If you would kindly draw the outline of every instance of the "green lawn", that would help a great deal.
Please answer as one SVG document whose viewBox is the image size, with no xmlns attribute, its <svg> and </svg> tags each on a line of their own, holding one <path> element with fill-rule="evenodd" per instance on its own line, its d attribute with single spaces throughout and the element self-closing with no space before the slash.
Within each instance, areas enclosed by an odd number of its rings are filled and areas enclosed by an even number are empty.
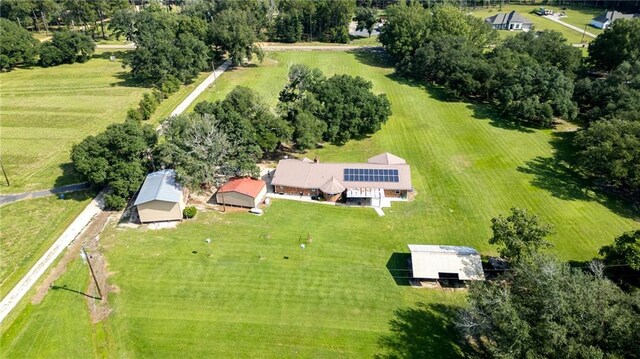
<svg viewBox="0 0 640 359">
<path fill-rule="evenodd" d="M 0 298 L 4 297 L 62 233 L 65 229 L 86 206 L 94 193 L 81 191 L 70 194 L 66 194 L 64 199 L 59 199 L 54 196 L 44 198 L 22 201 L 0 207 Z"/>
<path fill-rule="evenodd" d="M 111 123 L 123 121 L 128 108 L 136 106 L 143 93 L 149 90 L 137 86 L 128 79 L 120 61 L 110 61 L 107 53 L 99 51 L 94 58 L 83 64 L 62 65 L 49 68 L 34 67 L 27 69 L 19 69 L 0 75 L 2 86 L 0 90 L 0 114 L 2 118 L 0 139 L 2 143 L 0 153 L 12 187 L 0 186 L 0 193 L 11 193 L 48 188 L 81 181 L 79 175 L 73 171 L 69 156 L 71 146 L 89 135 L 98 133 Z M 116 56 L 121 59 L 121 53 Z"/>
<path fill-rule="evenodd" d="M 494 15 L 499 12 L 507 12 L 515 10 L 528 19 L 534 24 L 534 29 L 540 31 L 545 29 L 554 30 L 560 32 L 567 38 L 568 42 L 573 44 L 580 43 L 583 39 L 582 33 L 574 30 L 530 12 L 537 9 L 541 6 L 539 5 L 534 6 L 530 5 L 504 5 L 500 11 L 499 7 L 483 8 L 478 8 L 472 11 L 472 15 L 483 19 L 490 16 Z M 590 16 L 589 12 L 585 12 L 581 9 L 576 8 L 575 10 L 567 10 L 568 17 L 561 20 L 579 27 L 584 28 L 584 24 L 579 24 L 585 19 Z M 518 31 L 499 30 L 500 37 L 512 36 L 518 33 Z M 584 42 L 590 42 L 594 39 L 584 35 Z M 586 30 L 598 35 L 598 32 L 594 32 L 595 28 L 590 27 Z M 548 7 L 555 11 L 559 9 L 555 7 Z"/>
<path fill-rule="evenodd" d="M 391 275 L 403 277 L 408 243 L 469 245 L 488 255 L 496 252 L 488 243 L 490 219 L 514 206 L 529 208 L 555 227 L 553 252 L 566 260 L 587 260 L 597 255 L 598 248 L 626 230 L 640 228 L 623 209 L 598 199 L 571 179 L 554 158 L 555 135 L 551 132 L 512 128 L 483 107 L 466 103 L 442 101 L 437 91 L 400 80 L 378 58 L 367 53 L 319 52 L 270 52 L 262 65 L 229 71 L 201 99 L 220 99 L 237 84 L 255 88 L 272 106 L 286 80 L 287 67 L 293 63 L 305 63 L 322 69 L 326 74 L 343 73 L 359 75 L 373 82 L 375 91 L 388 94 L 394 114 L 378 133 L 365 140 L 316 150 L 306 156 L 318 155 L 322 161 L 360 161 L 386 150 L 402 157 L 410 164 L 417 197 L 412 203 L 396 203 L 380 218 L 373 210 L 281 201 L 275 201 L 261 218 L 244 213 L 202 213 L 175 229 L 155 231 L 108 228 L 101 238 L 102 249 L 109 263 L 110 281 L 119 291 L 109 295 L 113 312 L 105 322 L 94 325 L 83 315 L 59 319 L 71 332 L 53 331 L 45 316 L 79 310 L 80 304 L 60 299 L 71 293 L 51 292 L 41 305 L 25 304 L 25 315 L 6 323 L 0 343 L 7 358 L 54 353 L 63 345 L 73 347 L 85 346 L 98 357 L 266 357 L 361 358 L 388 351 L 405 357 L 448 358 L 460 356 L 451 327 L 451 310 L 464 304 L 464 293 L 412 289 Z M 90 280 L 85 268 L 77 264 L 59 283 L 75 283 L 72 273 Z M 402 321 L 409 332 L 389 332 L 389 319 Z M 309 234 L 313 240 L 304 250 L 299 247 Z M 82 357 L 80 351 L 69 356 Z"/>
<path fill-rule="evenodd" d="M 69 158 L 72 145 L 79 142 L 87 136 L 99 133 L 109 124 L 124 121 L 127 110 L 136 107 L 143 93 L 151 90 L 141 86 L 129 77 L 128 69 L 122 69 L 122 52 L 109 52 L 98 50 L 93 59 L 83 64 L 64 65 L 48 68 L 35 67 L 27 69 L 20 69 L 1 74 L 0 103 L 0 139 L 2 143 L 0 154 L 12 186 L 8 188 L 4 182 L 0 183 L 0 193 L 15 193 L 49 188 L 83 181 L 73 169 Z M 191 84 L 183 87 L 160 105 L 150 123 L 155 123 L 166 116 L 207 76 L 204 72 Z M 110 54 L 115 54 L 118 61 L 109 61 Z"/>
</svg>

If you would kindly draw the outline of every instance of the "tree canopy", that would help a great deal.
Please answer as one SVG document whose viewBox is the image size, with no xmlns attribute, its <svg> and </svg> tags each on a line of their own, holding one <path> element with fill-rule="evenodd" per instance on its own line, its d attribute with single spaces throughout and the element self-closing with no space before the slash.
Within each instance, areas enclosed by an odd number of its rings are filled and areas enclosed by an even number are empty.
<svg viewBox="0 0 640 359">
<path fill-rule="evenodd" d="M 373 31 L 375 26 L 378 22 L 377 9 L 370 7 L 357 7 L 354 20 L 357 22 L 356 31 L 366 30 L 370 36 Z"/>
<path fill-rule="evenodd" d="M 578 151 L 578 167 L 586 175 L 599 179 L 607 185 L 612 187 L 629 198 L 636 200 L 640 199 L 640 121 L 629 121 L 617 119 L 597 121 L 578 133 L 574 143 Z"/>
<path fill-rule="evenodd" d="M 77 62 L 84 62 L 88 61 L 95 51 L 95 43 L 90 37 L 82 33 L 66 30 L 55 32 L 50 42 L 41 43 L 40 52 L 39 64 L 44 67 L 53 66 L 61 64 L 69 64 Z"/>
<path fill-rule="evenodd" d="M 573 269 L 551 257 L 535 256 L 529 260 L 516 263 L 514 267 L 496 280 L 471 283 L 468 294 L 468 307 L 464 310 L 459 322 L 459 328 L 475 349 L 478 357 L 519 358 L 638 358 L 637 344 L 640 340 L 640 298 L 637 293 L 627 294 L 599 273 L 593 275 L 577 269 Z"/>
<path fill-rule="evenodd" d="M 151 126 L 129 120 L 124 123 L 111 125 L 103 132 L 95 136 L 89 136 L 79 143 L 73 146 L 71 153 L 72 162 L 77 171 L 84 175 L 91 184 L 97 187 L 107 186 L 113 191 L 107 199 L 107 205 L 119 209 L 134 192 L 138 190 L 144 179 L 148 169 L 149 159 L 149 154 L 157 142 L 157 135 Z"/>
<path fill-rule="evenodd" d="M 493 237 L 489 239 L 489 243 L 499 245 L 498 251 L 500 256 L 512 263 L 516 263 L 536 255 L 542 249 L 550 247 L 552 245 L 544 238 L 551 234 L 551 227 L 540 223 L 539 218 L 535 215 L 529 213 L 524 209 L 516 208 L 512 208 L 509 217 L 499 216 L 491 220 L 492 225 Z"/>
<path fill-rule="evenodd" d="M 150 83 L 159 85 L 174 78 L 186 83 L 196 77 L 199 72 L 209 67 L 209 55 L 207 47 L 201 39 L 205 36 L 206 26 L 202 20 L 181 15 L 159 11 L 143 11 L 138 13 L 125 15 L 120 13 L 124 20 L 118 22 L 118 31 L 129 35 L 137 46 L 136 50 L 130 53 L 124 60 L 125 65 L 130 67 L 134 78 Z M 129 21 L 134 21 L 132 28 Z"/>
<path fill-rule="evenodd" d="M 589 45 L 589 55 L 588 60 L 591 65 L 597 69 L 606 71 L 610 71 L 624 62 L 632 63 L 636 61 L 640 61 L 640 19 L 635 19 L 631 20 L 620 20 L 616 21 L 610 26 Z"/>
<path fill-rule="evenodd" d="M 280 101 L 279 108 L 282 115 L 294 127 L 293 134 L 293 139 L 299 149 L 313 148 L 321 139 L 338 144 L 343 144 L 351 139 L 358 139 L 377 131 L 391 114 L 390 104 L 385 94 L 376 95 L 372 93 L 372 83 L 360 77 L 353 77 L 346 75 L 335 75 L 327 80 L 319 69 L 311 69 L 305 65 L 293 65 L 289 72 L 289 82 L 280 93 Z"/>
<path fill-rule="evenodd" d="M 38 53 L 38 41 L 32 37 L 30 33 L 22 28 L 17 24 L 3 18 L 0 21 L 0 38 L 3 38 L 0 42 L 0 70 L 7 71 L 19 64 L 33 64 Z"/>
</svg>

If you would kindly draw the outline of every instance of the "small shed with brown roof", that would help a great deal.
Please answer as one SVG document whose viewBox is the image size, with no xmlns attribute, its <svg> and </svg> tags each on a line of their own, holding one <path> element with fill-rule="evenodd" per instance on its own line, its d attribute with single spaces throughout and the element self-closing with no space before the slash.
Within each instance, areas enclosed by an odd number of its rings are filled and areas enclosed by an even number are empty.
<svg viewBox="0 0 640 359">
<path fill-rule="evenodd" d="M 235 178 L 231 179 L 217 191 L 216 196 L 217 203 L 227 205 L 251 208 L 257 207 L 264 197 L 267 191 L 266 184 L 264 181 L 246 177 L 241 178 Z"/>
</svg>

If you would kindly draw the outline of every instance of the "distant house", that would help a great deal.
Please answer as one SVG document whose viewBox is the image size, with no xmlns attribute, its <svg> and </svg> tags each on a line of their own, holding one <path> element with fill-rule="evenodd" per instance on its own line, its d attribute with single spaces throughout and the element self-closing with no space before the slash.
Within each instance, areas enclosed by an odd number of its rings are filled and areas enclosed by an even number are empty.
<svg viewBox="0 0 640 359">
<path fill-rule="evenodd" d="M 217 203 L 227 205 L 251 208 L 257 207 L 264 197 L 267 190 L 265 181 L 249 178 L 232 178 L 216 192 L 216 199 Z"/>
<path fill-rule="evenodd" d="M 183 217 L 183 212 L 185 205 L 182 188 L 176 182 L 174 170 L 167 169 L 148 174 L 139 192 L 134 204 L 137 208 L 141 223 L 181 220 Z"/>
<path fill-rule="evenodd" d="M 484 273 L 479 253 L 473 248 L 461 246 L 431 245 L 418 245 L 412 244 L 408 245 L 411 255 L 412 277 L 419 280 L 448 281 L 452 281 L 456 282 L 474 280 L 484 280 Z"/>
<path fill-rule="evenodd" d="M 384 153 L 370 158 L 366 163 L 321 163 L 307 159 L 287 159 L 279 161 L 271 183 L 274 187 L 274 192 L 280 194 L 319 197 L 327 201 L 335 202 L 341 199 L 346 201 L 365 205 L 380 206 L 385 199 L 394 198 L 407 198 L 408 192 L 412 191 L 410 168 L 404 159 L 388 153 Z"/>
<path fill-rule="evenodd" d="M 590 25 L 601 29 L 605 29 L 611 25 L 615 20 L 622 19 L 627 19 L 640 18 L 640 13 L 630 14 L 626 14 L 616 11 L 606 11 L 606 12 L 595 18 L 590 21 Z"/>
<path fill-rule="evenodd" d="M 485 21 L 486 23 L 490 24 L 493 29 L 504 30 L 519 30 L 528 31 L 532 28 L 533 24 L 532 22 L 515 11 L 512 11 L 508 13 L 499 13 L 493 16 L 486 18 Z"/>
</svg>

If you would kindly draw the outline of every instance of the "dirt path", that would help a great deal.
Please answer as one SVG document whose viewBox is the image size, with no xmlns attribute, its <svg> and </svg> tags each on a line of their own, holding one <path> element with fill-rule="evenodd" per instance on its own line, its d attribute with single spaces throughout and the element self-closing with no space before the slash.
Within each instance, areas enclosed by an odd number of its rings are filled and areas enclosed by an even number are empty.
<svg viewBox="0 0 640 359">
<path fill-rule="evenodd" d="M 86 182 L 84 183 L 75 184 L 64 186 L 58 187 L 46 190 L 33 191 L 21 193 L 13 194 L 6 194 L 0 195 L 0 206 L 22 200 L 27 199 L 39 198 L 57 194 L 72 192 L 88 188 L 91 186 Z"/>
</svg>

